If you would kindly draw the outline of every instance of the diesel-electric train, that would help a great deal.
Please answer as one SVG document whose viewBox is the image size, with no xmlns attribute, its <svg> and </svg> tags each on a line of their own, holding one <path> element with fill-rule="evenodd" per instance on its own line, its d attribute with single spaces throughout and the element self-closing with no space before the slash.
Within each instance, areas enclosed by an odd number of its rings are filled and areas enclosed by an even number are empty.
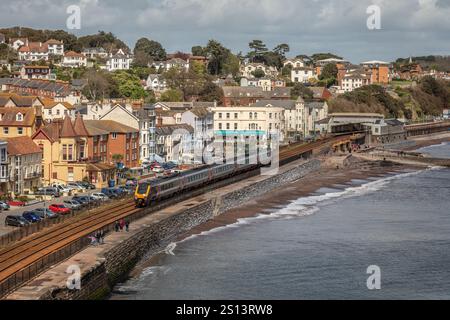
<svg viewBox="0 0 450 320">
<path fill-rule="evenodd" d="M 151 180 L 147 180 L 139 182 L 135 191 L 135 203 L 137 207 L 145 207 L 157 200 L 169 198 L 181 192 L 196 189 L 202 186 L 234 176 L 234 175 L 255 169 L 261 165 L 254 164 L 244 164 L 232 163 L 228 164 L 212 165 L 184 172 L 174 177 L 163 178 Z"/>
</svg>

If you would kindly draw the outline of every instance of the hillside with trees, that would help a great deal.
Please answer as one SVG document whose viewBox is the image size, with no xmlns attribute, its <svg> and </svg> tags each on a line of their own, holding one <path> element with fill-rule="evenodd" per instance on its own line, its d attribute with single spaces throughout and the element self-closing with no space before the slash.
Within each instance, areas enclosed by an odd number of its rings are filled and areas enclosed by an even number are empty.
<svg viewBox="0 0 450 320">
<path fill-rule="evenodd" d="M 330 112 L 351 112 L 380 113 L 389 118 L 403 118 L 417 120 L 431 115 L 436 116 L 442 115 L 442 110 L 450 108 L 450 83 L 447 81 L 440 81 L 430 77 L 424 77 L 416 87 L 402 88 L 398 87 L 389 92 L 386 88 L 376 85 L 365 86 L 339 96 L 329 102 L 330 106 Z"/>
</svg>

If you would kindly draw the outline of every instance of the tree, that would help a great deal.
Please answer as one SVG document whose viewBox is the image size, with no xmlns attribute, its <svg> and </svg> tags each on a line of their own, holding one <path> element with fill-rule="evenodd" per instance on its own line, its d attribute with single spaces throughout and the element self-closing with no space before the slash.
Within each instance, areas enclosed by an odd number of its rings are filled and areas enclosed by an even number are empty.
<svg viewBox="0 0 450 320">
<path fill-rule="evenodd" d="M 315 54 L 314 54 L 310 57 L 314 60 L 312 61 L 316 61 L 333 58 L 336 59 L 342 59 L 342 57 L 336 55 L 331 53 L 317 53 Z"/>
<path fill-rule="evenodd" d="M 113 75 L 113 79 L 116 83 L 120 97 L 124 98 L 137 99 L 141 99 L 147 97 L 148 93 L 144 89 L 138 76 L 135 75 L 129 72 L 123 71 L 116 71 Z"/>
<path fill-rule="evenodd" d="M 117 163 L 121 163 L 123 159 L 124 158 L 122 154 L 113 154 L 112 156 L 112 160 Z"/>
<path fill-rule="evenodd" d="M 154 41 L 147 38 L 140 38 L 136 43 L 134 50 L 134 55 L 140 55 L 142 60 L 145 56 L 149 61 L 162 61 L 166 59 L 166 51 L 159 42 Z"/>
<path fill-rule="evenodd" d="M 94 69 L 90 69 L 85 73 L 83 78 L 85 79 L 87 83 L 83 90 L 84 95 L 88 97 L 91 100 L 96 100 L 102 98 L 104 98 L 109 95 L 110 84 L 108 80 L 102 72 L 98 72 Z"/>
<path fill-rule="evenodd" d="M 192 55 L 197 56 L 202 56 L 207 57 L 207 54 L 206 49 L 201 46 L 195 46 L 191 48 Z"/>
<path fill-rule="evenodd" d="M 288 44 L 287 44 L 284 43 L 277 46 L 273 49 L 273 52 L 284 58 L 285 58 L 285 54 L 290 51 L 290 48 Z"/>
<path fill-rule="evenodd" d="M 332 78 L 336 79 L 337 78 L 338 70 L 336 65 L 331 63 L 326 65 L 323 68 L 320 76 L 320 80 L 328 79 Z"/>
<path fill-rule="evenodd" d="M 208 81 L 204 86 L 199 95 L 201 101 L 213 102 L 215 101 L 219 102 L 222 100 L 223 96 L 223 90 L 218 86 L 210 81 Z"/>
<path fill-rule="evenodd" d="M 257 69 L 251 73 L 255 78 L 261 78 L 265 77 L 265 73 L 264 71 L 260 69 Z"/>
<path fill-rule="evenodd" d="M 224 75 L 228 75 L 230 74 L 234 77 L 238 75 L 239 74 L 240 66 L 240 59 L 235 55 L 230 52 L 229 53 L 227 57 L 223 63 L 221 73 Z"/>
<path fill-rule="evenodd" d="M 301 97 L 304 99 L 312 99 L 313 97 L 313 93 L 309 88 L 304 85 L 300 83 L 296 83 L 292 89 L 291 92 L 291 98 L 294 99 L 298 99 L 296 98 Z"/>
<path fill-rule="evenodd" d="M 165 102 L 178 102 L 183 101 L 183 94 L 180 90 L 174 89 L 169 89 L 164 92 L 163 92 L 161 96 L 160 101 Z"/>
<path fill-rule="evenodd" d="M 263 41 L 259 40 L 254 40 L 249 43 L 249 47 L 252 51 L 248 53 L 248 58 L 253 62 L 264 62 L 264 55 L 267 51 L 267 48 Z"/>
<path fill-rule="evenodd" d="M 214 40 L 210 40 L 207 45 L 205 49 L 209 60 L 208 67 L 208 71 L 213 75 L 218 75 L 222 73 L 224 65 L 226 61 L 231 53 L 230 50 L 224 47 L 218 42 Z"/>
</svg>

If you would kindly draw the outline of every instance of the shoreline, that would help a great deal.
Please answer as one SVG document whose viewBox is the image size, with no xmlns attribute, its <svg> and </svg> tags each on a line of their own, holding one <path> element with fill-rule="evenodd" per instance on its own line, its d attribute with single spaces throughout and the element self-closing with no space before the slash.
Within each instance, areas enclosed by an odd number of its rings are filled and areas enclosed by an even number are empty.
<svg viewBox="0 0 450 320">
<path fill-rule="evenodd" d="M 388 164 L 377 161 L 366 161 L 349 158 L 353 160 L 346 166 L 336 169 L 335 163 L 326 165 L 317 171 L 287 185 L 283 188 L 260 196 L 253 199 L 241 207 L 230 210 L 200 225 L 195 227 L 176 238 L 173 243 L 179 243 L 200 235 L 203 233 L 208 232 L 235 224 L 241 219 L 252 218 L 262 215 L 270 215 L 275 210 L 286 206 L 293 201 L 299 198 L 311 196 L 319 190 L 323 188 L 333 188 L 352 187 L 351 181 L 356 180 L 381 179 L 392 174 L 396 175 L 408 172 L 423 170 L 423 167 L 390 163 Z M 121 299 L 121 296 L 126 297 L 126 292 L 115 290 L 122 284 L 129 280 L 138 278 L 145 269 L 152 267 L 163 265 L 163 260 L 167 254 L 165 250 L 143 259 L 131 270 L 127 279 L 123 282 L 119 284 L 113 289 L 110 299 Z"/>
</svg>

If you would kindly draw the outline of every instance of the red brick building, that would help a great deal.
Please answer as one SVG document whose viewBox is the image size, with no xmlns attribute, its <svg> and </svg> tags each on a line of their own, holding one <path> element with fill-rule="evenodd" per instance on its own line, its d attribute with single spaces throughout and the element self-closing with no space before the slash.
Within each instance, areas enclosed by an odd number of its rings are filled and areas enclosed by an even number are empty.
<svg viewBox="0 0 450 320">
<path fill-rule="evenodd" d="M 139 166 L 139 131 L 135 129 L 111 120 L 85 120 L 84 124 L 89 134 L 88 143 L 88 155 L 89 159 L 96 160 L 105 163 L 115 163 L 116 159 L 113 159 L 115 155 L 121 155 L 124 166 L 128 168 L 134 168 Z"/>
</svg>

